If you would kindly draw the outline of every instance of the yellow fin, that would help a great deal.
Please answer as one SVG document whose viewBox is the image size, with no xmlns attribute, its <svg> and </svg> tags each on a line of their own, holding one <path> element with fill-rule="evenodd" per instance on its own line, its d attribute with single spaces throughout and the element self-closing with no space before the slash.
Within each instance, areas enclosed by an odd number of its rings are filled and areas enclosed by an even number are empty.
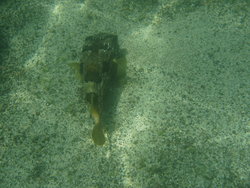
<svg viewBox="0 0 250 188">
<path fill-rule="evenodd" d="M 98 124 L 94 126 L 92 133 L 92 138 L 95 144 L 98 145 L 103 145 L 105 142 L 105 138 L 103 130 L 101 125 L 99 124 Z"/>
</svg>

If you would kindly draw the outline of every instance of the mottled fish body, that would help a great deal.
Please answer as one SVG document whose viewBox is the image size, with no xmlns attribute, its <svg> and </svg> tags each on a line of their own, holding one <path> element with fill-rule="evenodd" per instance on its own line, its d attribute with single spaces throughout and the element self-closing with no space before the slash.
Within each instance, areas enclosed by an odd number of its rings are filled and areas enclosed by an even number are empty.
<svg viewBox="0 0 250 188">
<path fill-rule="evenodd" d="M 105 142 L 105 138 L 103 130 L 102 119 L 103 103 L 105 96 L 105 92 L 108 87 L 111 80 L 113 79 L 117 72 L 117 65 L 116 60 L 120 55 L 120 51 L 117 36 L 112 34 L 100 33 L 86 38 L 85 43 L 82 50 L 82 55 L 80 63 L 80 67 L 82 78 L 84 85 L 85 98 L 89 108 L 90 113 L 95 125 L 92 132 L 92 137 L 95 144 L 99 145 L 103 145 Z"/>
</svg>

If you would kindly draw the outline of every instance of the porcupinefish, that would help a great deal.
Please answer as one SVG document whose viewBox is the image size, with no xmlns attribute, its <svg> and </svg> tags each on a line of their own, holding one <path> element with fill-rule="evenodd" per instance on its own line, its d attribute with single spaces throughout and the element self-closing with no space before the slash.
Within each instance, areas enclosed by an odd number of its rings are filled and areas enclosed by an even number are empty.
<svg viewBox="0 0 250 188">
<path fill-rule="evenodd" d="M 105 142 L 105 137 L 103 129 L 102 116 L 102 112 L 106 109 L 103 109 L 103 102 L 105 99 L 105 94 L 107 89 L 110 89 L 110 82 L 111 82 L 117 79 L 118 74 L 124 74 L 125 69 L 124 66 L 124 52 L 119 48 L 118 39 L 117 35 L 110 34 L 104 33 L 100 33 L 88 37 L 85 39 L 85 43 L 82 49 L 82 54 L 79 65 L 79 71 L 82 82 L 83 80 L 85 99 L 87 104 L 92 118 L 94 122 L 94 126 L 92 132 L 92 138 L 95 144 L 99 145 L 103 145 Z M 123 59 L 123 67 L 119 69 L 119 59 Z"/>
</svg>

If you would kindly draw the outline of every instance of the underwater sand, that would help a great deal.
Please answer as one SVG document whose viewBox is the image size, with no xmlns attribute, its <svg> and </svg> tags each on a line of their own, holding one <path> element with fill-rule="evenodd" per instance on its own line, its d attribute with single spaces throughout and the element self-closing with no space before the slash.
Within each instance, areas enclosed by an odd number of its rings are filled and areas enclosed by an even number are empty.
<svg viewBox="0 0 250 188">
<path fill-rule="evenodd" d="M 9 188 L 32 187 L 119 188 L 212 187 L 250 187 L 250 110 L 250 59 L 249 55 L 250 29 L 250 5 L 248 1 L 198 0 L 185 1 L 181 0 L 122 0 L 116 1 L 80 0 L 48 1 L 28 0 L 23 3 L 14 0 L 0 2 L 1 69 L 0 124 L 0 187 Z M 105 109 L 105 124 L 107 140 L 103 147 L 94 145 L 91 136 L 93 124 L 82 95 L 80 82 L 68 64 L 79 61 L 85 37 L 100 32 L 117 33 L 120 47 L 127 50 L 127 70 L 126 83 L 114 89 L 114 94 L 111 98 L 109 109 Z"/>
</svg>

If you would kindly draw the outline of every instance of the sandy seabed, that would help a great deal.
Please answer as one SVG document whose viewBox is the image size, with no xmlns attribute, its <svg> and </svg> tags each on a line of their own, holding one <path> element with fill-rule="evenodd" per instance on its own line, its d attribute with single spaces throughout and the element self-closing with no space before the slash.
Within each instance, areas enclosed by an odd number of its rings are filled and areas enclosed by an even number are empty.
<svg viewBox="0 0 250 188">
<path fill-rule="evenodd" d="M 137 0 L 102 1 L 94 0 L 47 0 L 43 1 L 29 0 L 22 2 L 14 0 L 0 2 L 1 73 L 0 120 L 0 187 L 10 188 L 31 187 L 117 188 L 214 187 L 249 187 L 250 171 L 250 122 L 249 118 L 250 94 L 250 59 L 249 55 L 250 25 L 250 5 L 248 1 L 200 0 Z M 104 110 L 105 118 L 104 122 L 107 141 L 103 147 L 95 146 L 91 139 L 92 121 L 82 96 L 81 84 L 70 67 L 70 63 L 79 61 L 85 37 L 100 32 L 105 32 L 118 35 L 120 47 L 127 50 L 127 73 L 126 80 L 122 86 L 113 88 L 114 96 L 110 98 L 109 108 Z"/>
</svg>

